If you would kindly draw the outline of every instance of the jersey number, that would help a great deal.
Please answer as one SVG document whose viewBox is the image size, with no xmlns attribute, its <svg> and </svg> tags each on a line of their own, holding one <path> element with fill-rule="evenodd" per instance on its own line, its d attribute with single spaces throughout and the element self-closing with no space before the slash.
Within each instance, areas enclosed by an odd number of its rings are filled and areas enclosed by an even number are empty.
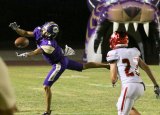
<svg viewBox="0 0 160 115">
<path fill-rule="evenodd" d="M 51 45 L 51 41 L 48 41 L 48 44 Z"/>
<path fill-rule="evenodd" d="M 122 59 L 122 63 L 126 63 L 127 64 L 125 70 L 126 76 L 130 77 L 128 76 L 134 76 L 134 73 L 133 72 L 129 72 L 130 70 L 131 65 L 130 67 L 130 61 L 127 59 Z"/>
</svg>

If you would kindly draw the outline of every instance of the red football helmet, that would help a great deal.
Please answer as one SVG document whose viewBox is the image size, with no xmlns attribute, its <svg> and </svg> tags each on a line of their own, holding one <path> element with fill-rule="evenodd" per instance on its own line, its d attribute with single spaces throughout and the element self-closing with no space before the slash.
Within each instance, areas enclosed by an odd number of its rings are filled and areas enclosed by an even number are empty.
<svg viewBox="0 0 160 115">
<path fill-rule="evenodd" d="M 128 40 L 129 42 L 128 37 L 128 36 L 126 32 L 121 31 L 118 31 L 114 32 L 111 36 L 109 41 L 110 43 L 110 48 L 113 49 L 117 48 L 118 47 L 127 47 L 128 45 Z"/>
</svg>

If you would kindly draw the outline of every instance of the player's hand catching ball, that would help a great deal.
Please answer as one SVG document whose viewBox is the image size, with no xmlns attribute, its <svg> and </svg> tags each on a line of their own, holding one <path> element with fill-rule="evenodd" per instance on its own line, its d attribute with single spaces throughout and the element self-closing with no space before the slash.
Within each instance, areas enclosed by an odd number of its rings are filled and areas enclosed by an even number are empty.
<svg viewBox="0 0 160 115">
<path fill-rule="evenodd" d="M 10 23 L 9 26 L 10 27 L 14 30 L 18 29 L 20 26 L 19 24 L 18 26 L 16 22 L 12 22 L 14 23 Z"/>
<path fill-rule="evenodd" d="M 17 57 L 23 57 L 21 58 L 26 57 L 24 58 L 28 57 L 28 52 L 23 53 L 19 54 L 20 53 L 16 52 Z"/>
</svg>

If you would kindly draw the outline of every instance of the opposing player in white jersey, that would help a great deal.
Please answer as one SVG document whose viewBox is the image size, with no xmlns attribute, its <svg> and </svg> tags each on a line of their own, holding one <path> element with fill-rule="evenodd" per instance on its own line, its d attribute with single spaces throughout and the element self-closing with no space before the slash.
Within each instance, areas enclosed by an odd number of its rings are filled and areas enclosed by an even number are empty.
<svg viewBox="0 0 160 115">
<path fill-rule="evenodd" d="M 110 75 L 113 86 L 114 86 L 118 79 L 121 81 L 122 88 L 120 96 L 118 100 L 117 105 L 118 115 L 140 115 L 140 114 L 133 106 L 136 100 L 143 95 L 145 88 L 145 86 L 140 76 L 140 74 L 138 70 L 138 67 L 141 67 L 147 74 L 153 83 L 154 85 L 154 90 L 157 96 L 158 95 L 159 97 L 160 93 L 160 90 L 158 85 L 149 67 L 140 57 L 140 51 L 136 48 L 126 48 L 128 45 L 129 39 L 128 41 L 128 36 L 126 32 L 118 31 L 117 31 L 112 34 L 109 43 L 110 41 L 110 47 L 112 50 L 108 52 L 106 59 L 110 64 Z M 117 76 L 118 74 L 118 78 Z"/>
</svg>

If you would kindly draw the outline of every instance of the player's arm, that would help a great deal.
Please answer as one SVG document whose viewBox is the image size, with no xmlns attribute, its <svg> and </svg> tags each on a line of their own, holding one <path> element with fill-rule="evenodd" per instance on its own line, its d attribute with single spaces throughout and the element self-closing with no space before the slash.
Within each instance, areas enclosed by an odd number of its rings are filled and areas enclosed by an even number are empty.
<svg viewBox="0 0 160 115">
<path fill-rule="evenodd" d="M 35 49 L 34 51 L 28 52 L 28 57 L 40 54 L 44 53 L 42 52 L 44 51 L 40 48 Z"/>
<path fill-rule="evenodd" d="M 27 31 L 23 29 L 19 28 L 18 28 L 14 31 L 17 31 L 15 32 L 21 36 L 28 37 L 34 37 L 34 35 L 32 31 Z"/>
<path fill-rule="evenodd" d="M 139 61 L 138 66 L 139 64 L 139 67 L 145 71 L 155 86 L 158 85 L 151 70 L 147 64 L 140 58 Z"/>
<path fill-rule="evenodd" d="M 110 76 L 113 87 L 114 87 L 116 83 L 118 80 L 117 74 L 118 74 L 117 66 L 117 62 L 119 59 L 119 57 L 116 51 L 117 50 L 112 50 L 108 52 L 107 55 L 106 59 L 107 61 L 110 65 Z"/>
<path fill-rule="evenodd" d="M 118 79 L 117 74 L 117 65 L 116 61 L 114 61 L 110 63 L 110 75 L 111 81 L 113 86 L 115 86 L 116 83 Z"/>
<path fill-rule="evenodd" d="M 44 53 L 42 52 L 44 51 L 40 48 L 36 48 L 38 49 L 33 50 L 35 51 L 27 52 L 20 54 L 17 53 L 17 56 L 20 57 L 29 57 L 34 56 L 40 54 Z"/>
<path fill-rule="evenodd" d="M 158 83 L 157 83 L 153 74 L 148 65 L 140 58 L 139 61 L 139 65 L 147 74 L 153 83 L 154 85 L 154 91 L 156 95 L 157 98 L 159 98 L 160 94 L 160 89 Z"/>
<path fill-rule="evenodd" d="M 27 31 L 23 29 L 21 29 L 19 25 L 18 26 L 16 22 L 12 22 L 14 23 L 10 23 L 9 27 L 10 27 L 14 30 L 15 30 L 17 34 L 18 34 L 25 37 L 34 37 L 34 35 L 32 31 Z"/>
</svg>

